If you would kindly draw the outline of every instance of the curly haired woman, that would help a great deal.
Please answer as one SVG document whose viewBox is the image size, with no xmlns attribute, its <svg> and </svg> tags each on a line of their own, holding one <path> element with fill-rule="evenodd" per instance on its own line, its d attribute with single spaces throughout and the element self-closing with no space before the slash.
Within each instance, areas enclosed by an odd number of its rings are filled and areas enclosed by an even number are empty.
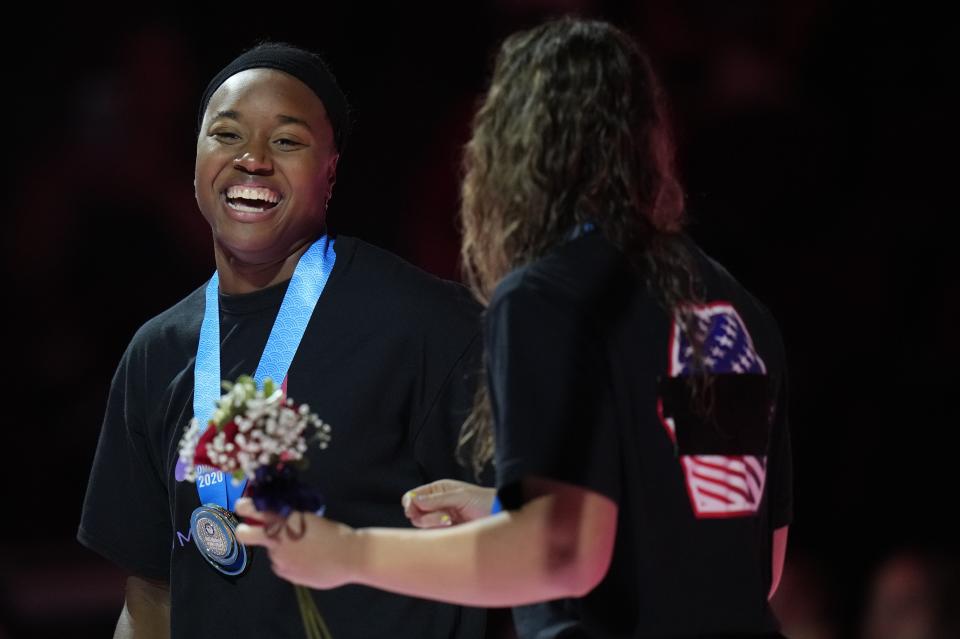
<svg viewBox="0 0 960 639">
<path fill-rule="evenodd" d="M 508 38 L 499 52 L 489 92 L 475 119 L 466 154 L 462 212 L 464 269 L 473 291 L 485 305 L 486 386 L 479 394 L 461 442 L 477 468 L 494 460 L 500 512 L 487 517 L 494 494 L 453 481 L 427 485 L 404 498 L 413 523 L 435 530 L 355 529 L 310 515 L 304 539 L 270 538 L 257 526 L 242 526 L 243 541 L 266 546 L 279 576 L 320 589 L 356 583 L 427 598 L 478 606 L 513 606 L 520 637 L 617 637 L 780 636 L 767 602 L 779 579 L 791 513 L 791 475 L 783 348 L 773 318 L 732 277 L 683 234 L 683 196 L 672 167 L 672 147 L 658 85 L 647 59 L 627 36 L 605 23 L 563 18 Z M 272 516 L 243 503 L 238 511 L 265 520 Z"/>
</svg>

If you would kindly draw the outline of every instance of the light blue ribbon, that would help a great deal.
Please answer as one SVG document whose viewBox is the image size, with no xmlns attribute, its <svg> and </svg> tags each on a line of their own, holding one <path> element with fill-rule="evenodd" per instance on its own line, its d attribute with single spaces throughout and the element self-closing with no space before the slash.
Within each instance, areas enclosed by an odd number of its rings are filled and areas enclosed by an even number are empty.
<svg viewBox="0 0 960 639">
<path fill-rule="evenodd" d="M 264 379 L 269 378 L 279 385 L 285 380 L 290 366 L 318 301 L 333 269 L 336 257 L 333 240 L 325 235 L 312 244 L 301 257 L 291 279 L 254 376 L 257 385 L 261 387 Z M 206 288 L 204 317 L 202 322 L 195 366 L 194 415 L 201 425 L 209 423 L 221 395 L 220 356 L 220 337 L 218 273 L 214 272 Z M 235 501 L 241 497 L 246 486 L 246 481 L 236 484 L 220 470 L 202 466 L 197 468 L 196 483 L 201 503 L 214 503 L 233 512 Z"/>
</svg>

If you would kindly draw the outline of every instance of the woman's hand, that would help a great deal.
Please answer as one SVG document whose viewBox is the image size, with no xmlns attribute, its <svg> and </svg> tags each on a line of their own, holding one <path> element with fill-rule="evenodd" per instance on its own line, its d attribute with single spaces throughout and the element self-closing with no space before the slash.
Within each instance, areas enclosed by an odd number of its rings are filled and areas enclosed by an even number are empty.
<svg viewBox="0 0 960 639">
<path fill-rule="evenodd" d="M 419 528 L 432 528 L 445 527 L 489 516 L 496 491 L 492 488 L 487 488 L 456 480 L 444 479 L 417 487 L 404 494 L 402 501 L 404 512 L 413 525 Z"/>
<path fill-rule="evenodd" d="M 263 546 L 268 552 L 274 572 L 279 576 L 289 581 L 316 589 L 329 589 L 353 582 L 362 558 L 358 537 L 351 527 L 308 513 L 293 512 L 285 522 L 274 513 L 256 510 L 251 498 L 243 498 L 236 502 L 236 512 L 243 517 L 262 521 L 263 525 L 240 524 L 237 528 L 237 537 L 241 543 L 251 546 Z"/>
</svg>

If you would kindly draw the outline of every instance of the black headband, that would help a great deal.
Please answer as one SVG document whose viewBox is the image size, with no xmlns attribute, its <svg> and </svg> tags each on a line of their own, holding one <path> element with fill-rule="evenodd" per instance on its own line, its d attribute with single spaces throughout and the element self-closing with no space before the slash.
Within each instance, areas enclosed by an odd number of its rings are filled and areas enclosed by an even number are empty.
<svg viewBox="0 0 960 639">
<path fill-rule="evenodd" d="M 350 128 L 349 105 L 335 78 L 323 60 L 317 55 L 293 46 L 281 43 L 265 43 L 241 54 L 220 71 L 209 83 L 202 97 L 197 122 L 198 134 L 201 128 L 205 110 L 212 95 L 228 78 L 244 70 L 259 68 L 275 69 L 292 75 L 310 88 L 323 103 L 334 132 L 334 140 L 338 151 L 342 152 L 349 136 Z"/>
</svg>

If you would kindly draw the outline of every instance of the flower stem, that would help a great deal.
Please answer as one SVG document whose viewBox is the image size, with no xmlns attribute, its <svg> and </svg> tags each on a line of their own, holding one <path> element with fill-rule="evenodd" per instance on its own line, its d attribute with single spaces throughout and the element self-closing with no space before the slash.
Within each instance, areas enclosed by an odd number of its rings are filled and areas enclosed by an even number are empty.
<svg viewBox="0 0 960 639">
<path fill-rule="evenodd" d="M 299 585 L 294 585 L 300 611 L 306 634 L 307 639 L 332 639 L 332 636 L 321 615 L 312 596 L 310 589 Z"/>
</svg>

